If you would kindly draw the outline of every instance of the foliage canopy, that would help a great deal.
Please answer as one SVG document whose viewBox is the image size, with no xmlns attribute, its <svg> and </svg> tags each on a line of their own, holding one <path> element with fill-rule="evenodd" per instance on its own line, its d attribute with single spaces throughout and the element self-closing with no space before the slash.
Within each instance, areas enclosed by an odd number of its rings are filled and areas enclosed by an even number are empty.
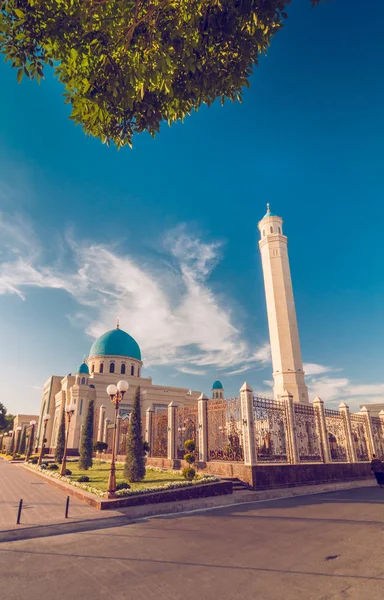
<svg viewBox="0 0 384 600">
<path fill-rule="evenodd" d="M 148 131 L 154 138 L 162 120 L 171 123 L 181 119 L 204 104 L 210 105 L 217 99 L 241 100 L 243 86 L 249 87 L 248 79 L 260 55 L 266 52 L 272 38 L 281 27 L 286 16 L 285 9 L 291 0 L 0 0 L 0 50 L 17 70 L 17 81 L 25 76 L 40 80 L 49 65 L 65 88 L 65 102 L 72 105 L 71 119 L 82 126 L 85 133 L 99 138 L 106 144 L 113 142 L 119 147 L 132 144 L 133 134 Z M 311 0 L 314 5 L 321 0 Z"/>
</svg>

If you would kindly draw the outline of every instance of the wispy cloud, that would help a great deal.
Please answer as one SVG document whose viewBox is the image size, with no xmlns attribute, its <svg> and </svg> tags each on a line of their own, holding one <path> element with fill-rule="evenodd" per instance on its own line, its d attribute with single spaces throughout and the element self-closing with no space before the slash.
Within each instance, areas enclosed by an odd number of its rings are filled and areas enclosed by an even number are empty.
<svg viewBox="0 0 384 600">
<path fill-rule="evenodd" d="M 186 233 L 185 226 L 168 232 L 162 242 L 167 259 L 155 262 L 123 253 L 114 247 L 96 244 L 86 245 L 68 237 L 65 252 L 71 259 L 64 264 L 57 260 L 43 261 L 44 253 L 29 224 L 16 217 L 12 219 L 0 220 L 3 259 L 0 269 L 0 293 L 16 294 L 25 301 L 29 287 L 52 288 L 66 291 L 76 299 L 79 308 L 70 318 L 73 323 L 81 324 L 93 339 L 112 327 L 118 315 L 123 328 L 131 333 L 139 342 L 146 365 L 173 365 L 180 370 L 188 368 L 195 374 L 204 374 L 204 367 L 215 365 L 225 368 L 232 367 L 239 372 L 247 371 L 252 366 L 268 362 L 270 355 L 269 344 L 254 349 L 244 341 L 240 331 L 234 323 L 228 301 L 217 294 L 210 283 L 210 276 L 221 256 L 221 243 L 214 241 L 207 242 Z"/>
</svg>

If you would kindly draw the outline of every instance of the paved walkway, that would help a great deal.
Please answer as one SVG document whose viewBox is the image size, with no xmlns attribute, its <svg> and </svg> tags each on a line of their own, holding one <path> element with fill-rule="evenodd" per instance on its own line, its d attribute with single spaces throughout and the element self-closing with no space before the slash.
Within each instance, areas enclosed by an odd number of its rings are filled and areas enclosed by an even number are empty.
<svg viewBox="0 0 384 600">
<path fill-rule="evenodd" d="M 120 515 L 95 520 L 92 508 L 82 507 L 83 511 L 90 511 L 91 518 L 79 524 L 68 525 L 60 523 L 50 526 L 13 529 L 14 541 L 7 532 L 0 533 L 0 589 L 8 600 L 24 600 L 28 598 L 47 600 L 54 595 L 55 600 L 128 600 L 239 600 L 371 600 L 382 600 L 384 587 L 384 491 L 374 485 L 363 488 L 228 507 L 202 512 L 130 522 Z M 60 515 L 63 500 L 61 494 L 46 484 L 44 491 L 44 499 L 53 506 L 58 503 Z M 34 483 L 34 477 L 11 465 L 6 465 L 25 481 L 28 474 L 28 484 Z"/>
<path fill-rule="evenodd" d="M 40 478 L 23 468 L 21 464 L 13 463 L 0 459 L 0 532 L 12 528 L 17 528 L 34 525 L 46 525 L 52 523 L 68 522 L 65 517 L 66 494 L 50 485 Z M 69 513 L 69 521 L 84 519 L 105 518 L 106 514 L 95 509 L 73 498 L 70 498 Z M 16 524 L 19 500 L 23 498 L 23 506 L 20 526 Z"/>
</svg>

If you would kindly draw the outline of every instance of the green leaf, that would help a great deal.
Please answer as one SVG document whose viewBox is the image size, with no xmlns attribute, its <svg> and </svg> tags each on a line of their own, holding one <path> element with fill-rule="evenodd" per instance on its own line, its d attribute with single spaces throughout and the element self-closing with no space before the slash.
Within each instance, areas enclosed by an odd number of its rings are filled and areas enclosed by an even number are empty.
<svg viewBox="0 0 384 600">
<path fill-rule="evenodd" d="M 20 68 L 17 73 L 17 82 L 20 83 L 23 77 L 24 71 L 24 69 L 22 68 Z"/>
<path fill-rule="evenodd" d="M 14 9 L 14 13 L 20 18 L 24 18 L 25 17 L 25 13 L 19 9 L 15 8 L 17 9 Z"/>
</svg>

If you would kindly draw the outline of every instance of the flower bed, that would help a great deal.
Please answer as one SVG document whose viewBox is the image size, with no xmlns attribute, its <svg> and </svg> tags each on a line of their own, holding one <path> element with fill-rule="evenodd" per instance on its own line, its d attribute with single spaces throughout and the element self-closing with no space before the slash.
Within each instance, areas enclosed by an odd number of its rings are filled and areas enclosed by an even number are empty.
<svg viewBox="0 0 384 600">
<path fill-rule="evenodd" d="M 153 476 L 157 473 L 172 480 L 164 483 L 160 478 L 158 485 L 147 485 L 145 480 L 137 484 L 131 484 L 132 489 L 121 489 L 116 492 L 117 497 L 122 498 L 169 490 L 173 490 L 209 483 L 217 482 L 220 479 L 211 475 L 202 474 L 197 476 L 193 481 L 187 481 L 182 478 L 180 473 L 173 471 L 167 471 L 154 467 L 148 467 L 146 477 Z M 91 482 L 85 483 L 76 481 L 75 477 L 86 474 L 92 479 L 92 468 L 87 471 L 79 471 L 74 475 L 61 477 L 60 473 L 46 469 L 42 469 L 36 465 L 28 464 L 29 468 L 36 470 L 47 476 L 54 478 L 95 495 L 99 497 L 105 497 L 106 493 L 107 479 L 109 471 L 109 464 L 104 462 L 106 478 L 99 482 L 99 487 Z M 71 470 L 73 471 L 75 465 L 71 462 Z M 99 465 L 95 462 L 95 468 Z"/>
</svg>

